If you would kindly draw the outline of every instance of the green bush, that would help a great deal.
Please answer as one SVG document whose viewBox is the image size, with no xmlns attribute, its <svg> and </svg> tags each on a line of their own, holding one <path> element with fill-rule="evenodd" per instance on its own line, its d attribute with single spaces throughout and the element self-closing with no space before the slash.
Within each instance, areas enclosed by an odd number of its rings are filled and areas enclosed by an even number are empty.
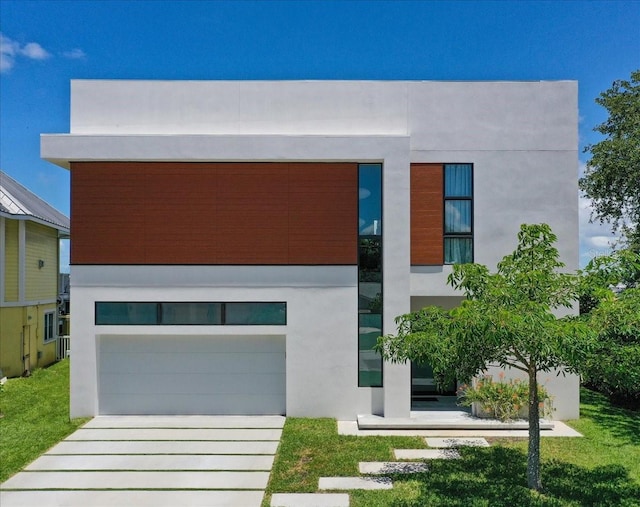
<svg viewBox="0 0 640 507">
<path fill-rule="evenodd" d="M 600 301 L 599 305 L 584 317 L 598 333 L 598 339 L 596 347 L 587 357 L 581 370 L 583 381 L 591 387 L 609 396 L 615 401 L 634 406 L 640 405 L 640 289 L 627 289 L 619 294 Z"/>
<path fill-rule="evenodd" d="M 494 381 L 492 376 L 485 376 L 478 379 L 470 386 L 463 385 L 458 392 L 459 405 L 470 406 L 474 403 L 478 403 L 486 413 L 501 421 L 510 421 L 518 418 L 523 409 L 528 409 L 529 390 L 528 383 L 515 378 L 505 382 L 501 373 L 499 382 Z M 543 386 L 538 385 L 538 392 L 540 415 L 544 417 L 551 414 L 553 409 L 551 397 Z"/>
</svg>

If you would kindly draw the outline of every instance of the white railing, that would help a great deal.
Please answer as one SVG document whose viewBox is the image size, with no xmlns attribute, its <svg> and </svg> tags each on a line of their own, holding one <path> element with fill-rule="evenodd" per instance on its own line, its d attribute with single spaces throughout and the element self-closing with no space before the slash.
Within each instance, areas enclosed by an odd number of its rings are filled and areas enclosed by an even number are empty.
<svg viewBox="0 0 640 507">
<path fill-rule="evenodd" d="M 70 355 L 70 335 L 57 336 L 56 351 L 57 360 L 64 359 Z"/>
</svg>

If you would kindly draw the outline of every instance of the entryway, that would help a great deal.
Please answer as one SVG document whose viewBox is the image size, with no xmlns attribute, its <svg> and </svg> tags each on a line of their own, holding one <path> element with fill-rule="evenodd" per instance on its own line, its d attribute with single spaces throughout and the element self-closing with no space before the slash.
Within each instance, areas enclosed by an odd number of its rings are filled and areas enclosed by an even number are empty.
<svg viewBox="0 0 640 507">
<path fill-rule="evenodd" d="M 443 401 L 451 402 L 455 405 L 456 386 L 455 382 L 447 386 L 443 389 L 439 390 L 435 381 L 432 368 L 426 364 L 419 364 L 411 363 L 411 411 L 442 410 Z"/>
</svg>

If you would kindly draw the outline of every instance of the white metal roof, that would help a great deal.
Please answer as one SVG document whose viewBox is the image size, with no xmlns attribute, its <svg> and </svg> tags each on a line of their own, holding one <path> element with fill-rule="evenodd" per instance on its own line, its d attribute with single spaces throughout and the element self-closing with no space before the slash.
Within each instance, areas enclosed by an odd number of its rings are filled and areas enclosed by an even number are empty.
<svg viewBox="0 0 640 507">
<path fill-rule="evenodd" d="M 70 219 L 5 173 L 0 170 L 0 214 L 14 218 L 19 218 L 34 219 L 45 223 L 57 229 L 68 233 L 70 229 Z"/>
</svg>

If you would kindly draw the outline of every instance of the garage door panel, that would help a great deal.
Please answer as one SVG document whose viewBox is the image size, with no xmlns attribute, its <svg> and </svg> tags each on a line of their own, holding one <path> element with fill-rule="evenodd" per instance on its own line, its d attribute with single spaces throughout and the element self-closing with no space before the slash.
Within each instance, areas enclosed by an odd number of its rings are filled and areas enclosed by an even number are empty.
<svg viewBox="0 0 640 507">
<path fill-rule="evenodd" d="M 220 373 L 233 373 L 237 371 L 251 371 L 257 373 L 275 373 L 284 371 L 284 351 L 271 353 L 241 353 L 213 352 L 194 354 L 187 353 L 163 354 L 152 353 L 148 352 L 122 355 L 114 352 L 101 354 L 101 361 L 103 365 L 102 373 L 125 374 L 134 372 L 143 374 L 162 371 L 175 373 L 208 373 L 214 371 Z"/>
<path fill-rule="evenodd" d="M 169 380 L 166 374 L 144 374 L 128 375 L 106 374 L 101 375 L 104 394 L 141 394 L 159 392 L 158 386 L 162 384 L 162 395 L 175 394 L 228 394 L 232 395 L 237 393 L 278 394 L 284 381 L 284 374 L 277 373 L 267 374 L 235 373 L 233 374 L 172 374 Z"/>
<path fill-rule="evenodd" d="M 286 379 L 285 336 L 117 336 L 99 336 L 99 414 L 284 414 L 286 410 L 285 391 Z"/>
<path fill-rule="evenodd" d="M 101 337 L 101 352 L 107 353 L 111 352 L 122 353 L 149 353 L 151 347 L 154 353 L 162 353 L 173 354 L 187 351 L 196 354 L 211 352 L 211 348 L 214 343 L 227 352 L 245 353 L 268 352 L 279 350 L 284 351 L 284 341 L 283 336 L 276 335 L 272 336 L 239 335 L 225 336 L 205 336 L 155 335 L 106 335 Z"/>
<path fill-rule="evenodd" d="M 279 415 L 285 413 L 285 403 L 283 397 L 279 395 L 237 395 L 190 395 L 186 396 L 178 395 L 164 395 L 160 398 L 146 395 L 111 395 L 105 394 L 101 400 L 100 411 L 101 415 L 143 415 L 154 414 L 177 415 L 200 415 L 205 414 L 228 415 Z"/>
</svg>

